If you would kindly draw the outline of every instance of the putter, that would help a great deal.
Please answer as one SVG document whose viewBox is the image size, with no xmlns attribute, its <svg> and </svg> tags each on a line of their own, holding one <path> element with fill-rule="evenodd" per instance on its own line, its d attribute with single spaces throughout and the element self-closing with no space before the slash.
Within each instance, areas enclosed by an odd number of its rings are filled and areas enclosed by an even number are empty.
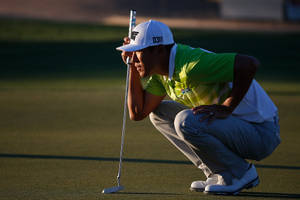
<svg viewBox="0 0 300 200">
<path fill-rule="evenodd" d="M 119 168 L 117 178 L 117 186 L 109 188 L 104 189 L 102 192 L 104 194 L 115 193 L 119 191 L 124 189 L 124 188 L 121 184 L 120 180 L 121 180 L 122 159 L 123 155 L 123 151 L 125 132 L 126 123 L 127 107 L 128 88 L 129 76 L 130 63 L 130 59 L 128 56 L 126 61 L 127 63 L 126 88 L 125 91 L 125 93 L 124 107 L 123 118 L 122 134 L 121 139 L 121 148 L 120 153 Z M 136 23 L 136 11 L 134 10 L 130 10 L 129 34 L 130 39 L 132 34 L 132 29 L 135 27 Z"/>
</svg>

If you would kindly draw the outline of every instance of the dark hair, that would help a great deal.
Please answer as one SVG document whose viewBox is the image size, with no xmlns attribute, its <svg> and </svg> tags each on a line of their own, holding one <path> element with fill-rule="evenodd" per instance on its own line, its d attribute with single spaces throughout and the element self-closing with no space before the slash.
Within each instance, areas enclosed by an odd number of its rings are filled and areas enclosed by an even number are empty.
<svg viewBox="0 0 300 200">
<path fill-rule="evenodd" d="M 174 43 L 166 45 L 164 45 L 150 46 L 146 48 L 149 49 L 150 52 L 153 52 L 154 49 L 160 46 L 164 46 L 168 51 L 173 47 Z"/>
</svg>

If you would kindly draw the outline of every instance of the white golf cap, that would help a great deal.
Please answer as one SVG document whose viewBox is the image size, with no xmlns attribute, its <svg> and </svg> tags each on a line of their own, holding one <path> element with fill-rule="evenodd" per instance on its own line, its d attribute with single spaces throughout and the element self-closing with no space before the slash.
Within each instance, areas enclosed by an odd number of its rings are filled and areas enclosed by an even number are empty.
<svg viewBox="0 0 300 200">
<path fill-rule="evenodd" d="M 150 46 L 164 45 L 173 44 L 174 42 L 172 33 L 168 26 L 161 22 L 153 20 L 149 20 L 149 21 L 142 23 L 141 23 L 134 28 L 132 32 L 130 43 L 116 48 L 118 50 L 129 52 L 140 50 L 146 48 Z"/>
</svg>

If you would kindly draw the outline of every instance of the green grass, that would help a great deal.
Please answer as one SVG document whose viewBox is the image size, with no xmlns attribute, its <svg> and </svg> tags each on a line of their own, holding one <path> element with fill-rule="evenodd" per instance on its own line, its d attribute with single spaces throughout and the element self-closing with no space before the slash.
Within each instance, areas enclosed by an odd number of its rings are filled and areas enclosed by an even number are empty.
<svg viewBox="0 0 300 200">
<path fill-rule="evenodd" d="M 115 179 L 117 174 L 122 124 L 125 76 L 125 71 L 118 54 L 113 47 L 118 45 L 119 35 L 126 34 L 126 28 L 78 24 L 67 24 L 37 21 L 16 20 L 11 24 L 7 20 L 0 20 L 1 34 L 0 54 L 1 58 L 0 97 L 0 200 L 27 199 L 161 199 L 288 199 L 300 196 L 300 164 L 299 145 L 300 141 L 298 117 L 300 110 L 300 86 L 298 69 L 299 61 L 294 55 L 299 51 L 299 39 L 290 34 L 262 34 L 230 32 L 194 31 L 175 30 L 175 36 L 181 41 L 216 51 L 234 51 L 253 54 L 261 58 L 263 65 L 257 77 L 278 106 L 280 113 L 281 134 L 283 142 L 271 156 L 256 164 L 262 183 L 256 188 L 246 191 L 237 197 L 209 196 L 199 193 L 188 192 L 188 188 L 191 182 L 204 177 L 201 171 L 197 169 L 152 127 L 148 119 L 140 122 L 127 121 L 122 182 L 126 189 L 120 193 L 111 195 L 101 195 L 102 189 L 116 185 Z M 112 32 L 109 39 L 101 40 L 95 36 L 105 32 Z M 18 35 L 13 28 L 4 35 L 2 27 L 18 26 Z M 63 29 L 65 33 L 74 34 L 71 39 L 65 35 L 56 34 L 59 29 Z M 36 29 L 41 29 L 42 36 L 35 35 Z M 283 46 L 290 47 L 278 52 Z M 89 35 L 94 29 L 97 34 Z M 224 36 L 229 39 L 224 41 Z M 20 39 L 19 34 L 23 35 Z"/>
<path fill-rule="evenodd" d="M 120 80 L 88 80 L 79 82 L 75 80 L 49 81 L 28 81 L 24 84 L 18 84 L 14 81 L 1 82 L 0 117 L 0 145 L 1 187 L 0 198 L 5 199 L 100 199 L 105 197 L 105 199 L 192 199 L 197 198 L 208 199 L 223 198 L 188 192 L 188 185 L 195 179 L 204 178 L 202 173 L 192 165 L 153 128 L 148 119 L 141 122 L 134 122 L 128 121 L 127 126 L 124 158 L 128 159 L 124 164 L 122 181 L 126 188 L 123 193 L 103 196 L 100 192 L 103 188 L 115 185 L 115 177 L 117 172 L 121 129 L 124 84 L 120 84 Z M 299 148 L 299 124 L 295 123 L 300 106 L 300 95 L 281 94 L 279 88 L 269 90 L 280 111 L 282 136 L 283 142 L 273 155 L 259 163 L 258 169 L 262 182 L 259 186 L 244 195 L 271 196 L 275 197 L 299 193 L 299 170 L 300 165 Z M 299 84 L 288 84 L 288 88 L 299 88 Z M 238 199 L 253 199 L 245 196 Z M 284 169 L 289 166 L 297 169 Z M 267 82 L 262 85 L 273 85 Z M 225 199 L 233 199 L 232 196 Z"/>
</svg>

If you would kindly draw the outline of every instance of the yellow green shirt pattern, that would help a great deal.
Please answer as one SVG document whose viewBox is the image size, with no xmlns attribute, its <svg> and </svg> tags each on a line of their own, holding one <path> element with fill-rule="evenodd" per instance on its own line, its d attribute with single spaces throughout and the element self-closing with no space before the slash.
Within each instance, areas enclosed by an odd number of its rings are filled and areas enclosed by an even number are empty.
<svg viewBox="0 0 300 200">
<path fill-rule="evenodd" d="M 170 98 L 191 108 L 199 105 L 220 104 L 227 98 L 231 90 L 228 85 L 228 83 L 233 81 L 233 70 L 236 53 L 211 53 L 199 48 L 192 48 L 186 45 L 178 44 L 177 47 L 175 59 L 175 67 L 173 77 L 170 81 L 167 76 L 157 75 L 152 75 L 147 82 L 145 90 L 150 93 L 159 96 L 163 96 L 167 94 Z"/>
</svg>

